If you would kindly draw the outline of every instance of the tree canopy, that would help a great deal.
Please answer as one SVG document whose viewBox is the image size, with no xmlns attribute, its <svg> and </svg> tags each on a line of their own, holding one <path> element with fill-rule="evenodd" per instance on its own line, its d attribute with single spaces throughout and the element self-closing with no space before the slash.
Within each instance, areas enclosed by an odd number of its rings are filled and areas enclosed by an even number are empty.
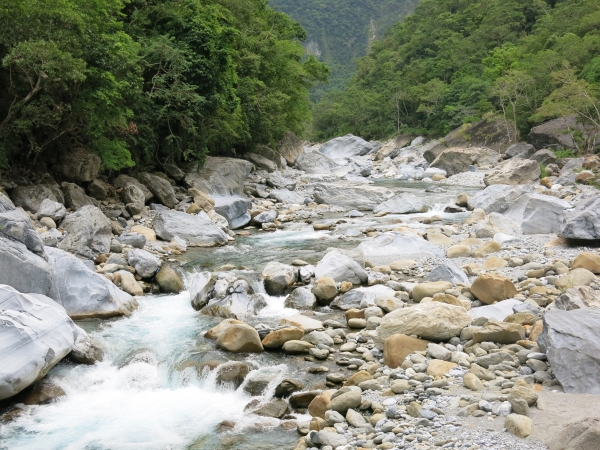
<svg viewBox="0 0 600 450">
<path fill-rule="evenodd" d="M 374 43 L 368 55 L 359 61 L 357 72 L 345 90 L 329 94 L 315 109 L 315 137 L 321 139 L 353 132 L 366 138 L 383 138 L 401 132 L 443 135 L 465 123 L 469 123 L 490 115 L 501 115 L 515 124 L 522 137 L 535 125 L 547 119 L 575 113 L 579 119 L 590 124 L 592 119 L 598 122 L 598 90 L 600 79 L 600 2 L 592 0 L 421 0 L 414 14 L 389 29 L 383 40 Z"/>
<path fill-rule="evenodd" d="M 160 162 L 203 159 L 206 153 L 229 154 L 248 150 L 259 144 L 274 145 L 287 131 L 302 132 L 311 120 L 308 92 L 313 84 L 327 80 L 328 68 L 313 57 L 305 58 L 302 43 L 306 36 L 304 30 L 286 15 L 269 8 L 266 0 L 94 0 L 82 2 L 74 0 L 0 0 L 0 165 L 55 159 L 59 153 L 77 147 L 88 148 L 100 155 L 105 169 L 116 170 L 132 166 L 137 162 Z"/>
</svg>

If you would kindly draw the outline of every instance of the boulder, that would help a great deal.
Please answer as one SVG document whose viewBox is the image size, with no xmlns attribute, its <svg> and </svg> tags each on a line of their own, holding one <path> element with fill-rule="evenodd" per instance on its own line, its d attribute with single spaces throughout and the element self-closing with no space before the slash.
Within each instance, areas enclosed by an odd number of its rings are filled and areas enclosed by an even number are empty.
<svg viewBox="0 0 600 450">
<path fill-rule="evenodd" d="M 600 239 L 600 193 L 580 202 L 573 210 L 565 213 L 564 218 L 564 223 L 559 234 L 562 238 L 589 240 L 595 240 Z"/>
<path fill-rule="evenodd" d="M 561 431 L 552 441 L 550 445 L 550 450 L 600 450 L 600 417 L 586 417 L 564 425 Z"/>
<path fill-rule="evenodd" d="M 536 151 L 535 147 L 529 144 L 523 142 L 519 142 L 510 146 L 506 151 L 505 156 L 508 158 L 516 158 L 529 159 Z"/>
<path fill-rule="evenodd" d="M 284 294 L 286 290 L 296 282 L 298 277 L 298 269 L 295 267 L 273 261 L 270 261 L 262 272 L 262 276 L 266 292 L 270 295 L 278 296 Z"/>
<path fill-rule="evenodd" d="M 252 204 L 246 197 L 238 196 L 214 196 L 215 203 L 214 208 L 215 212 L 226 218 L 231 229 L 237 229 L 245 226 L 250 222 L 251 218 L 248 210 Z"/>
<path fill-rule="evenodd" d="M 384 340 L 395 334 L 415 335 L 421 338 L 433 341 L 443 341 L 460 335 L 461 330 L 470 324 L 472 320 L 464 308 L 439 302 L 423 303 L 393 311 L 385 316 L 377 330 L 379 338 Z"/>
<path fill-rule="evenodd" d="M 387 298 L 394 297 L 395 291 L 388 287 L 381 285 L 374 285 L 376 286 L 362 287 L 356 289 L 352 289 L 336 299 L 329 305 L 333 308 L 339 309 L 347 311 L 353 308 L 359 308 L 363 309 L 375 303 L 376 298 Z"/>
<path fill-rule="evenodd" d="M 473 373 L 468 373 L 464 374 L 463 380 L 464 386 L 473 391 L 479 391 L 484 389 L 485 388 L 481 380 Z"/>
<path fill-rule="evenodd" d="M 262 341 L 263 348 L 270 349 L 275 349 L 280 348 L 287 342 L 293 340 L 301 340 L 304 335 L 304 331 L 298 328 L 294 327 L 288 327 L 280 329 L 270 332 Z"/>
<path fill-rule="evenodd" d="M 518 185 L 532 183 L 539 179 L 541 173 L 540 164 L 536 161 L 517 158 L 504 161 L 495 166 L 492 172 L 488 173 L 484 178 L 484 183 L 488 186 L 496 184 L 513 185 Z"/>
<path fill-rule="evenodd" d="M 530 435 L 532 431 L 532 426 L 533 422 L 532 419 L 526 416 L 517 414 L 509 414 L 505 420 L 504 426 L 508 432 L 520 438 L 524 438 Z"/>
<path fill-rule="evenodd" d="M 287 168 L 287 163 L 285 160 L 278 152 L 267 146 L 262 144 L 258 144 L 253 149 L 252 153 L 266 159 L 275 166 L 276 170 L 283 169 Z M 262 168 L 261 166 L 264 161 L 262 161 L 258 164 L 254 163 L 257 169 L 261 169 L 268 170 L 263 166 Z"/>
<path fill-rule="evenodd" d="M 383 352 L 385 365 L 393 369 L 400 367 L 403 363 L 407 356 L 417 351 L 425 351 L 430 341 L 415 338 L 402 334 L 394 334 L 385 339 Z"/>
<path fill-rule="evenodd" d="M 295 190 L 296 188 L 296 182 L 291 178 L 283 176 L 280 172 L 276 172 L 268 175 L 266 179 L 267 184 L 273 188 Z"/>
<path fill-rule="evenodd" d="M 362 284 L 366 282 L 368 277 L 366 271 L 356 262 L 352 259 L 336 250 L 328 253 L 322 258 L 315 268 L 315 278 L 317 279 L 325 277 L 331 278 L 338 282 L 348 281 L 354 284 Z"/>
<path fill-rule="evenodd" d="M 254 328 L 246 324 L 231 324 L 224 329 L 217 338 L 216 347 L 234 353 L 253 353 L 262 352 L 263 348 L 259 334 Z"/>
<path fill-rule="evenodd" d="M 303 204 L 305 197 L 297 192 L 291 191 L 287 189 L 274 189 L 270 192 L 269 197 L 275 200 L 280 203 L 291 204 Z"/>
<path fill-rule="evenodd" d="M 9 285 L 21 292 L 41 294 L 47 295 L 50 288 L 52 276 L 52 272 L 50 267 L 45 259 L 29 251 L 25 245 L 19 242 L 0 236 L 0 284 Z"/>
<path fill-rule="evenodd" d="M 87 205 L 94 205 L 94 201 L 86 195 L 84 190 L 76 184 L 72 183 L 66 183 L 66 182 L 62 184 L 62 189 L 64 194 L 65 202 L 65 206 L 69 208 L 73 211 L 75 211 Z"/>
<path fill-rule="evenodd" d="M 375 264 L 378 259 L 384 259 L 391 261 L 402 259 L 419 259 L 427 256 L 431 256 L 441 258 L 445 258 L 445 253 L 441 247 L 430 243 L 416 234 L 409 232 L 386 232 L 372 239 L 363 242 L 356 248 L 363 253 L 365 259 Z"/>
<path fill-rule="evenodd" d="M 433 282 L 442 281 L 449 282 L 455 285 L 462 283 L 467 285 L 469 282 L 468 278 L 463 270 L 450 261 L 446 260 L 440 265 L 431 271 L 429 275 L 424 280 L 428 282 Z"/>
<path fill-rule="evenodd" d="M 0 400 L 11 397 L 45 376 L 51 368 L 55 365 L 73 349 L 78 333 L 75 325 L 61 306 L 46 296 L 38 294 L 22 294 L 10 286 L 0 285 L 0 359 L 2 363 L 0 374 Z"/>
<path fill-rule="evenodd" d="M 254 153 L 249 152 L 244 155 L 245 159 L 251 162 L 258 169 L 262 169 L 268 172 L 274 172 L 278 170 L 278 165 L 273 161 L 269 159 L 264 156 Z"/>
<path fill-rule="evenodd" d="M 128 185 L 132 184 L 139 188 L 144 194 L 144 203 L 148 202 L 154 198 L 154 196 L 150 190 L 143 184 L 135 178 L 122 174 L 113 181 L 113 185 L 118 189 L 124 189 Z"/>
<path fill-rule="evenodd" d="M 568 289 L 556 299 L 555 304 L 558 309 L 568 311 L 576 309 L 595 308 L 600 308 L 600 293 L 588 286 L 581 286 L 577 287 L 573 287 Z"/>
<path fill-rule="evenodd" d="M 279 325 L 282 326 L 292 326 L 297 327 L 301 329 L 306 333 L 323 328 L 323 323 L 318 320 L 300 314 L 292 316 L 289 316 L 282 319 Z"/>
<path fill-rule="evenodd" d="M 595 274 L 600 274 L 600 255 L 596 253 L 588 252 L 582 252 L 572 261 L 571 268 L 574 269 L 583 268 Z"/>
<path fill-rule="evenodd" d="M 305 287 L 296 288 L 285 300 L 284 307 L 289 308 L 304 310 L 311 310 L 317 306 L 317 300 L 316 296 L 312 293 L 310 289 Z"/>
<path fill-rule="evenodd" d="M 310 152 L 301 154 L 298 156 L 295 162 L 295 167 L 309 174 L 317 175 L 322 174 L 330 174 L 332 170 L 338 168 L 338 165 L 331 159 L 319 152 Z"/>
<path fill-rule="evenodd" d="M 224 196 L 238 195 L 242 195 L 245 181 L 253 168 L 252 163 L 241 159 L 208 156 L 202 168 L 188 172 L 183 180 L 188 188 L 194 187 L 205 193 Z"/>
<path fill-rule="evenodd" d="M 49 257 L 49 261 L 52 271 L 52 278 L 51 287 L 48 295 L 63 307 L 72 319 L 100 318 L 108 318 L 123 315 L 129 316 L 138 305 L 136 299 L 119 289 L 105 277 L 92 271 L 78 258 L 62 250 L 47 247 L 46 251 Z"/>
<path fill-rule="evenodd" d="M 200 310 L 208 304 L 209 299 L 209 295 L 215 284 L 211 277 L 211 272 L 199 272 L 194 275 L 190 283 L 189 290 L 192 307 L 196 310 Z"/>
<path fill-rule="evenodd" d="M 287 132 L 283 139 L 279 142 L 277 149 L 279 153 L 286 161 L 289 166 L 293 166 L 296 162 L 297 158 L 305 152 L 303 147 L 302 142 L 295 134 L 291 132 Z"/>
<path fill-rule="evenodd" d="M 76 325 L 77 335 L 75 343 L 71 352 L 69 355 L 69 359 L 79 364 L 95 364 L 95 363 L 103 360 L 103 350 L 95 344 L 89 336 L 83 329 Z"/>
<path fill-rule="evenodd" d="M 17 187 L 11 191 L 11 198 L 15 205 L 21 207 L 27 211 L 34 213 L 38 211 L 42 202 L 47 199 L 63 204 L 64 204 L 64 196 L 59 186 L 55 184 L 39 184 L 41 185 L 21 186 Z"/>
<path fill-rule="evenodd" d="M 329 277 L 321 277 L 316 280 L 313 289 L 312 287 L 312 292 L 319 302 L 320 304 L 325 305 L 329 304 L 338 294 L 338 290 L 336 282 L 333 278 Z"/>
<path fill-rule="evenodd" d="M 23 244 L 31 252 L 45 259 L 46 257 L 44 252 L 42 239 L 34 227 L 28 215 L 21 209 L 14 206 L 8 197 L 0 193 L 0 237 L 8 239 Z"/>
<path fill-rule="evenodd" d="M 314 198 L 317 203 L 322 204 L 341 206 L 350 209 L 372 211 L 379 205 L 394 196 L 393 191 L 383 187 L 343 184 L 320 183 L 315 185 L 314 192 Z"/>
<path fill-rule="evenodd" d="M 353 408 L 358 408 L 362 402 L 361 389 L 355 386 L 352 386 L 341 389 L 334 394 L 333 394 L 330 401 L 327 405 L 327 410 L 333 410 L 346 415 L 347 410 Z"/>
<path fill-rule="evenodd" d="M 586 135 L 588 130 L 581 124 L 579 124 L 576 117 L 572 115 L 551 120 L 542 124 L 532 128 L 528 136 L 529 141 L 536 149 L 551 148 L 561 149 L 559 148 L 579 149 L 573 139 L 573 133 L 579 131 Z"/>
<path fill-rule="evenodd" d="M 496 303 L 492 305 L 487 305 L 472 309 L 468 311 L 469 316 L 473 319 L 484 317 L 489 320 L 502 321 L 514 312 L 513 308 L 518 305 L 522 305 L 524 302 L 514 299 L 508 299 Z"/>
<path fill-rule="evenodd" d="M 442 293 L 449 289 L 452 289 L 453 286 L 451 282 L 445 281 L 437 281 L 435 282 L 429 282 L 417 284 L 411 291 L 411 295 L 416 302 L 420 302 L 424 298 L 428 297 L 432 297 L 438 293 Z"/>
<path fill-rule="evenodd" d="M 91 182 L 98 176 L 102 161 L 98 155 L 84 148 L 69 148 L 69 150 L 61 152 L 59 162 L 53 165 L 52 169 L 69 180 L 79 182 Z"/>
<path fill-rule="evenodd" d="M 428 210 L 428 207 L 419 198 L 412 194 L 404 193 L 400 193 L 375 207 L 372 211 L 376 214 L 382 213 L 395 214 L 407 214 L 424 212 Z"/>
<path fill-rule="evenodd" d="M 133 248 L 127 254 L 128 264 L 135 268 L 136 272 L 143 278 L 150 278 L 154 276 L 162 264 L 161 259 L 149 252 L 145 250 Z"/>
<path fill-rule="evenodd" d="M 512 236 L 523 235 L 522 230 L 519 224 L 509 218 L 497 213 L 492 213 L 472 228 L 474 229 L 477 238 L 491 238 L 500 233 Z"/>
<path fill-rule="evenodd" d="M 536 161 L 542 165 L 547 166 L 547 165 L 556 163 L 557 159 L 556 154 L 552 151 L 547 149 L 543 149 L 534 153 L 529 159 Z"/>
<path fill-rule="evenodd" d="M 490 305 L 496 302 L 511 298 L 518 294 L 518 292 L 513 283 L 507 278 L 503 276 L 489 273 L 481 275 L 474 281 L 471 287 L 471 293 L 483 303 Z"/>
<path fill-rule="evenodd" d="M 175 208 L 178 202 L 172 187 L 170 183 L 162 177 L 145 172 L 142 172 L 137 176 L 138 180 L 148 188 L 160 203 L 169 208 Z"/>
<path fill-rule="evenodd" d="M 110 252 L 110 244 L 112 236 L 112 231 L 110 221 L 102 212 L 98 207 L 87 205 L 69 215 L 62 221 L 61 226 L 66 232 L 64 239 L 58 245 L 59 248 L 84 258 L 91 259 L 100 254 Z"/>
<path fill-rule="evenodd" d="M 569 185 L 573 185 L 576 183 L 578 174 L 581 172 L 582 166 L 585 161 L 585 158 L 569 158 L 562 161 L 564 165 L 563 165 L 560 171 L 559 176 L 555 183 L 565 186 Z"/>
<path fill-rule="evenodd" d="M 597 331 L 600 324 L 600 309 L 594 308 L 586 308 L 568 311 L 556 310 L 547 311 L 543 319 L 544 329 L 537 342 L 539 346 L 546 354 L 554 375 L 561 385 L 566 393 L 600 394 L 600 339 Z"/>
<path fill-rule="evenodd" d="M 458 366 L 458 364 L 452 362 L 433 359 L 428 363 L 427 368 L 427 374 L 435 379 L 438 379 L 447 376 L 450 371 Z"/>
<path fill-rule="evenodd" d="M 516 200 L 508 210 L 503 214 L 521 226 L 524 235 L 539 234 L 551 234 L 560 232 L 563 220 L 566 210 L 571 208 L 571 205 L 565 201 L 551 196 L 539 194 L 524 194 Z"/>
<path fill-rule="evenodd" d="M 488 166 L 497 162 L 500 158 L 499 153 L 489 148 L 481 147 L 469 147 L 465 148 L 459 147 L 455 147 L 444 150 L 431 162 L 430 167 L 442 169 L 446 171 L 448 176 L 451 176 L 460 173 L 466 172 L 471 165 Z"/>
<path fill-rule="evenodd" d="M 327 142 L 320 148 L 319 152 L 332 159 L 347 159 L 354 156 L 362 156 L 367 154 L 373 150 L 373 145 L 367 142 L 363 139 L 353 135 L 349 134 L 345 136 L 333 139 Z"/>
<path fill-rule="evenodd" d="M 257 224 L 261 225 L 264 223 L 272 223 L 277 219 L 278 213 L 277 211 L 273 210 L 269 210 L 260 213 L 253 218 L 252 221 Z"/>
<path fill-rule="evenodd" d="M 120 275 L 120 288 L 125 292 L 130 295 L 135 296 L 142 296 L 144 293 L 142 287 L 135 278 L 135 277 L 131 272 L 124 270 L 119 270 L 116 274 Z"/>
<path fill-rule="evenodd" d="M 121 192 L 121 197 L 122 201 L 126 204 L 126 207 L 129 213 L 134 215 L 140 213 L 144 207 L 145 203 L 145 195 L 142 189 L 138 185 L 131 183 L 127 183 L 124 187 Z"/>
<path fill-rule="evenodd" d="M 228 235 L 221 230 L 209 217 L 203 210 L 196 215 L 192 215 L 177 211 L 158 211 L 153 221 L 153 228 L 159 238 L 163 240 L 170 241 L 176 236 L 184 240 L 188 246 L 209 247 L 226 244 L 228 241 Z"/>
<path fill-rule="evenodd" d="M 41 202 L 40 206 L 37 211 L 38 218 L 48 217 L 52 219 L 53 221 L 58 222 L 64 218 L 66 214 L 66 209 L 63 204 L 60 203 L 47 198 Z"/>
<path fill-rule="evenodd" d="M 264 294 L 251 294 L 243 290 L 239 292 L 234 292 L 223 297 L 212 298 L 207 305 L 200 310 L 201 314 L 214 317 L 229 318 L 239 319 L 248 316 L 254 316 L 262 309 L 267 306 L 266 300 Z M 236 288 L 230 284 L 231 289 Z"/>
<path fill-rule="evenodd" d="M 174 269 L 170 267 L 163 266 L 156 274 L 155 278 L 156 282 L 159 286 L 161 292 L 166 293 L 177 293 L 182 292 L 185 288 L 183 281 L 180 274 Z"/>
<path fill-rule="evenodd" d="M 501 184 L 494 184 L 474 194 L 468 201 L 468 207 L 472 210 L 480 208 L 487 214 L 494 212 L 499 213 L 503 213 L 508 210 L 511 205 L 520 197 L 524 194 L 536 192 L 534 185 L 515 185 L 513 186 Z"/>
<path fill-rule="evenodd" d="M 579 269 L 574 269 L 569 272 L 564 274 L 559 277 L 555 284 L 558 289 L 567 289 L 580 286 L 588 286 L 597 280 L 595 276 L 592 272 L 582 268 L 577 268 Z"/>
<path fill-rule="evenodd" d="M 475 330 L 473 334 L 473 341 L 476 343 L 487 342 L 491 342 L 503 344 L 512 344 L 518 341 L 526 339 L 526 335 L 525 330 L 522 325 L 516 323 L 512 323 L 493 321 L 488 321 L 484 326 Z"/>
</svg>

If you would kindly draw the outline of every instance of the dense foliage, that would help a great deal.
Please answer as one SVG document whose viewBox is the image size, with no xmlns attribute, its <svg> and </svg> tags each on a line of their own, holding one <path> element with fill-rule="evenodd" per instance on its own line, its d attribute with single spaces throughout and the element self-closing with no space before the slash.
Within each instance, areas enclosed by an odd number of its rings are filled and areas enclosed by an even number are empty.
<svg viewBox="0 0 600 450">
<path fill-rule="evenodd" d="M 375 37 L 382 37 L 386 29 L 413 11 L 419 0 L 269 0 L 272 6 L 288 14 L 300 23 L 307 32 L 307 38 L 305 46 L 309 52 L 315 54 L 330 67 L 332 71 L 329 83 L 316 86 L 312 91 L 312 98 L 318 100 L 327 92 L 343 88 L 354 73 L 356 59 L 365 55 L 368 47 Z"/>
<path fill-rule="evenodd" d="M 390 29 L 383 40 L 374 44 L 369 54 L 359 62 L 357 73 L 344 91 L 328 95 L 314 110 L 316 138 L 326 138 L 351 132 L 367 138 L 381 138 L 404 131 L 442 135 L 464 123 L 469 123 L 491 114 L 502 115 L 514 123 L 523 137 L 533 125 L 546 119 L 572 114 L 597 129 L 600 122 L 598 92 L 600 78 L 600 2 L 592 0 L 421 0 L 414 14 Z"/>
<path fill-rule="evenodd" d="M 308 91 L 314 82 L 327 80 L 328 69 L 314 57 L 303 59 L 305 31 L 287 16 L 268 7 L 265 0 L 0 0 L 0 164 L 34 162 L 39 158 L 51 161 L 59 152 L 78 147 L 90 148 L 101 156 L 105 168 L 115 170 L 134 165 L 136 161 L 156 161 L 201 160 L 208 151 L 215 153 L 243 152 L 260 143 L 272 145 L 288 131 L 302 132 L 311 119 Z"/>
</svg>

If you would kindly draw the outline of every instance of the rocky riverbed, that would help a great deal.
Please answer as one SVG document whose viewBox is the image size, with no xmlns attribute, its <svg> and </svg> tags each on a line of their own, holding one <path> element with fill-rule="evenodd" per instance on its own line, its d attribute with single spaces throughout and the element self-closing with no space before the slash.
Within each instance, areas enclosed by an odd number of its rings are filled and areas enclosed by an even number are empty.
<svg viewBox="0 0 600 450">
<path fill-rule="evenodd" d="M 150 448 L 343 450 L 366 449 L 598 449 L 599 342 L 595 331 L 600 323 L 600 256 L 598 252 L 600 191 L 584 183 L 600 168 L 597 155 L 558 161 L 553 152 L 519 143 L 499 151 L 483 147 L 450 147 L 422 138 L 373 143 L 350 135 L 313 147 L 289 136 L 276 151 L 264 147 L 242 159 L 208 157 L 205 167 L 172 165 L 108 177 L 98 173 L 98 165 L 75 164 L 28 179 L 2 180 L 7 194 L 0 193 L 0 424 L 1 448 Z M 547 176 L 540 180 L 542 162 Z"/>
</svg>

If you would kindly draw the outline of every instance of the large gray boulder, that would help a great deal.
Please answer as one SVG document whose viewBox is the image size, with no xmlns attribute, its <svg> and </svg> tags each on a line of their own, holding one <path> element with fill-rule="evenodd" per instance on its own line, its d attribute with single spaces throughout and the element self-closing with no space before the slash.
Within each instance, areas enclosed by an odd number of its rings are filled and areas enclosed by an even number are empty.
<svg viewBox="0 0 600 450">
<path fill-rule="evenodd" d="M 447 149 L 443 151 L 431 162 L 430 167 L 442 169 L 446 171 L 448 176 L 450 176 L 467 171 L 469 166 L 473 165 L 484 166 L 488 166 L 497 162 L 500 158 L 500 154 L 492 149 L 483 147 L 469 147 L 465 148 L 458 147 Z"/>
<path fill-rule="evenodd" d="M 153 221 L 153 228 L 159 238 L 166 241 L 171 241 L 176 235 L 187 242 L 185 243 L 190 246 L 209 247 L 226 244 L 228 241 L 228 235 L 221 230 L 209 217 L 203 210 L 196 215 L 193 215 L 177 211 L 159 211 L 156 215 Z"/>
<path fill-rule="evenodd" d="M 323 183 L 315 185 L 314 196 L 316 202 L 322 204 L 341 206 L 349 209 L 364 210 L 371 211 L 379 205 L 394 196 L 394 192 L 384 187 L 366 186 L 344 185 L 338 184 Z"/>
<path fill-rule="evenodd" d="M 334 250 L 326 254 L 317 265 L 315 268 L 315 279 L 319 279 L 325 277 L 333 278 L 337 282 L 348 281 L 354 284 L 362 284 L 366 282 L 368 278 L 367 272 L 354 260 L 336 250 Z"/>
<path fill-rule="evenodd" d="M 586 136 L 588 130 L 581 124 L 577 122 L 575 115 L 554 119 L 532 128 L 528 136 L 529 141 L 536 149 L 551 148 L 560 148 L 577 149 L 577 146 L 573 139 L 573 131 L 577 132 L 581 132 Z"/>
<path fill-rule="evenodd" d="M 228 295 L 224 298 L 215 298 L 210 300 L 209 303 L 200 310 L 200 314 L 216 317 L 236 319 L 241 319 L 248 316 L 254 316 L 267 306 L 266 300 L 264 294 L 252 294 L 245 292 L 234 292 Z"/>
<path fill-rule="evenodd" d="M 381 285 L 375 285 L 375 286 L 355 288 L 351 290 L 335 299 L 330 306 L 333 308 L 344 310 L 348 310 L 354 308 L 365 309 L 371 304 L 375 303 L 376 298 L 380 297 L 385 298 L 394 298 L 395 294 L 394 290 L 388 287 Z"/>
<path fill-rule="evenodd" d="M 560 233 L 566 210 L 571 208 L 571 205 L 565 201 L 551 196 L 540 194 L 524 194 L 514 202 L 510 208 L 503 214 L 521 226 L 524 235 Z"/>
<path fill-rule="evenodd" d="M 536 151 L 535 147 L 529 144 L 523 142 L 519 142 L 510 146 L 506 151 L 505 156 L 508 158 L 516 158 L 529 159 Z"/>
<path fill-rule="evenodd" d="M 171 185 L 168 181 L 161 177 L 145 172 L 143 172 L 138 175 L 138 180 L 148 188 L 160 203 L 169 208 L 175 208 L 178 202 L 175 196 L 175 194 Z"/>
<path fill-rule="evenodd" d="M 214 210 L 220 215 L 226 218 L 231 229 L 237 229 L 245 226 L 250 222 L 251 218 L 248 211 L 252 204 L 246 197 L 238 196 L 214 196 L 215 203 Z"/>
<path fill-rule="evenodd" d="M 487 215 L 493 212 L 499 213 L 503 213 L 523 194 L 536 192 L 534 185 L 513 185 L 495 184 L 475 193 L 468 201 L 468 206 L 471 210 L 479 208 L 484 210 Z"/>
<path fill-rule="evenodd" d="M 446 281 L 456 285 L 460 283 L 468 284 L 469 280 L 464 271 L 451 261 L 447 260 L 441 264 L 430 272 L 430 274 L 424 280 L 428 282 Z"/>
<path fill-rule="evenodd" d="M 21 207 L 27 211 L 34 213 L 38 210 L 43 200 L 47 199 L 64 204 L 64 196 L 60 187 L 55 184 L 39 184 L 41 185 L 19 186 L 11 191 L 10 196 L 15 205 Z"/>
<path fill-rule="evenodd" d="M 305 197 L 299 193 L 294 191 L 291 191 L 287 189 L 274 189 L 270 192 L 269 197 L 281 203 L 290 204 L 304 204 Z"/>
<path fill-rule="evenodd" d="M 127 260 L 130 265 L 135 268 L 136 272 L 143 278 L 150 278 L 155 275 L 158 270 L 162 265 L 161 259 L 146 250 L 134 248 L 127 253 Z"/>
<path fill-rule="evenodd" d="M 73 211 L 75 211 L 87 205 L 95 205 L 91 198 L 87 196 L 82 188 L 76 184 L 72 183 L 63 183 L 62 188 L 65 200 L 65 205 Z"/>
<path fill-rule="evenodd" d="M 547 149 L 543 149 L 534 153 L 529 159 L 534 160 L 538 162 L 542 165 L 547 165 L 556 163 L 557 159 L 556 154 L 552 151 Z"/>
<path fill-rule="evenodd" d="M 120 189 L 124 189 L 127 185 L 132 184 L 139 188 L 143 192 L 144 196 L 144 203 L 148 202 L 154 198 L 154 196 L 150 190 L 143 184 L 135 178 L 123 174 L 119 176 L 114 180 L 113 184 L 116 188 Z"/>
<path fill-rule="evenodd" d="M 262 155 L 254 153 L 247 153 L 243 156 L 253 164 L 258 169 L 265 170 L 270 173 L 277 171 L 279 167 L 274 161 Z"/>
<path fill-rule="evenodd" d="M 419 198 L 412 194 L 406 193 L 401 193 L 375 207 L 372 211 L 376 214 L 382 213 L 397 214 L 405 214 L 425 212 L 429 208 Z"/>
<path fill-rule="evenodd" d="M 559 233 L 561 237 L 573 239 L 594 240 L 600 239 L 600 194 L 581 202 L 571 211 L 565 213 L 563 226 Z"/>
<path fill-rule="evenodd" d="M 501 233 L 512 236 L 516 236 L 524 234 L 519 224 L 509 218 L 497 213 L 491 213 L 482 221 L 476 224 L 473 228 L 473 230 L 478 238 L 491 238 L 495 235 Z"/>
<path fill-rule="evenodd" d="M 555 304 L 558 309 L 570 311 L 575 309 L 596 308 L 600 308 L 600 292 L 597 291 L 588 286 L 579 286 L 577 287 L 569 288 L 564 293 L 557 297 Z"/>
<path fill-rule="evenodd" d="M 21 292 L 42 294 L 47 295 L 50 288 L 52 275 L 50 267 L 45 259 L 29 251 L 23 243 L 19 242 L 0 236 L 0 284 L 5 284 L 11 286 Z"/>
<path fill-rule="evenodd" d="M 287 288 L 291 287 L 297 280 L 298 276 L 298 270 L 296 267 L 273 261 L 270 261 L 262 272 L 262 277 L 266 292 L 271 295 L 283 295 Z"/>
<path fill-rule="evenodd" d="M 190 188 L 194 187 L 203 192 L 214 195 L 230 196 L 233 195 L 242 195 L 245 180 L 253 169 L 254 165 L 246 160 L 222 157 L 212 157 L 208 156 L 202 168 L 187 173 L 184 179 L 186 186 Z"/>
<path fill-rule="evenodd" d="M 67 213 L 64 205 L 60 203 L 47 198 L 42 201 L 37 211 L 37 215 L 38 219 L 45 217 L 50 217 L 53 221 L 58 222 L 64 218 Z"/>
<path fill-rule="evenodd" d="M 129 213 L 134 215 L 139 214 L 142 210 L 145 204 L 145 195 L 143 190 L 137 185 L 133 183 L 129 182 L 123 188 L 121 192 L 121 197 L 122 201 L 126 204 L 126 207 Z"/>
<path fill-rule="evenodd" d="M 105 277 L 96 273 L 88 268 L 80 259 L 62 250 L 46 247 L 46 251 L 49 257 L 49 262 L 52 269 L 52 283 L 48 295 L 65 308 L 69 316 L 74 319 L 99 318 L 108 318 L 123 315 L 130 315 L 132 311 L 136 309 L 138 305 L 135 298 L 117 288 L 114 284 Z"/>
<path fill-rule="evenodd" d="M 22 294 L 10 286 L 0 285 L 0 360 L 2 364 L 0 370 L 0 400 L 9 398 L 44 377 L 48 371 L 72 350 L 78 334 L 75 325 L 63 308 L 51 299 L 39 294 Z"/>
<path fill-rule="evenodd" d="M 405 259 L 421 258 L 427 256 L 432 256 L 440 258 L 445 258 L 445 251 L 440 247 L 427 241 L 414 233 L 408 232 L 386 232 L 376 237 L 361 243 L 357 248 L 363 255 L 365 259 L 375 264 L 379 264 L 390 263 L 396 260 Z"/>
<path fill-rule="evenodd" d="M 302 170 L 308 174 L 318 175 L 319 174 L 330 174 L 333 169 L 338 168 L 338 166 L 335 161 L 318 152 L 307 152 L 299 155 L 295 162 L 295 166 L 298 170 Z"/>
<path fill-rule="evenodd" d="M 42 240 L 39 234 L 35 229 L 28 215 L 21 209 L 16 209 L 8 197 L 0 193 L 0 236 L 23 244 L 32 252 L 45 259 Z"/>
<path fill-rule="evenodd" d="M 373 149 L 373 145 L 361 138 L 350 134 L 348 135 L 330 140 L 321 147 L 319 151 L 324 155 L 332 159 L 347 159 L 354 156 L 362 156 L 368 154 Z"/>
<path fill-rule="evenodd" d="M 69 180 L 77 182 L 91 182 L 98 176 L 102 161 L 98 155 L 84 148 L 69 148 L 68 151 L 63 151 L 60 156 L 58 163 L 53 165 L 53 170 Z"/>
<path fill-rule="evenodd" d="M 532 183 L 539 179 L 541 172 L 540 164 L 536 161 L 526 159 L 514 158 L 502 162 L 494 167 L 493 170 L 484 177 L 484 183 L 488 186 L 496 184 L 511 185 L 516 185 Z"/>
<path fill-rule="evenodd" d="M 60 225 L 66 232 L 64 239 L 59 243 L 58 248 L 88 259 L 92 259 L 95 255 L 109 252 L 112 235 L 110 220 L 104 215 L 100 209 L 94 206 L 87 205 L 66 217 Z"/>
<path fill-rule="evenodd" d="M 570 185 L 574 185 L 576 182 L 576 178 L 581 169 L 584 162 L 584 158 L 572 158 L 567 160 L 565 164 L 562 167 L 557 180 L 556 179 L 556 183 L 565 186 Z"/>
<path fill-rule="evenodd" d="M 547 356 L 554 374 L 566 393 L 600 394 L 600 336 L 598 332 L 600 325 L 600 308 L 587 308 L 569 311 L 555 310 L 547 311 L 543 319 L 543 332 L 538 338 L 538 345 Z"/>
</svg>

